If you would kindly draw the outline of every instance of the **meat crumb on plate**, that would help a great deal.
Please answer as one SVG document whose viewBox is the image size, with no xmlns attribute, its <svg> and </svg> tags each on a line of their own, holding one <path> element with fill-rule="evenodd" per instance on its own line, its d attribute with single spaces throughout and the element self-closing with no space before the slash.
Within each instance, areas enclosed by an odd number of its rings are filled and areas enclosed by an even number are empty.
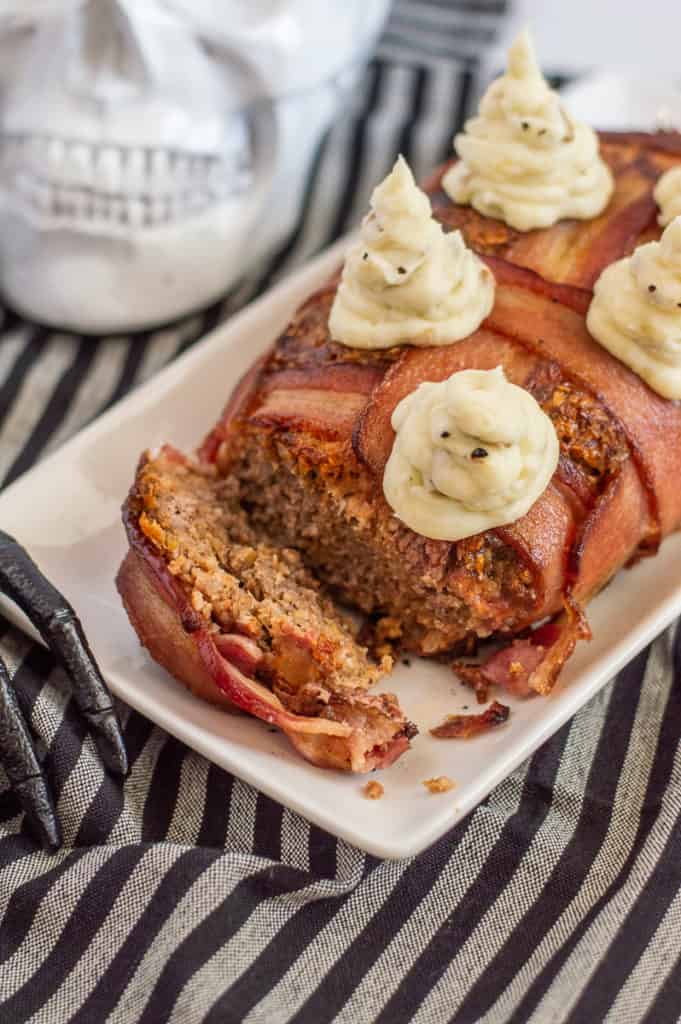
<svg viewBox="0 0 681 1024">
<path fill-rule="evenodd" d="M 425 780 L 421 783 L 430 791 L 428 792 L 435 794 L 448 792 L 456 786 L 455 782 L 446 776 L 440 776 Z"/>
<path fill-rule="evenodd" d="M 363 788 L 363 792 L 366 798 L 372 800 L 376 800 L 382 798 L 384 794 L 384 788 L 382 784 L 375 780 L 370 780 Z"/>
</svg>

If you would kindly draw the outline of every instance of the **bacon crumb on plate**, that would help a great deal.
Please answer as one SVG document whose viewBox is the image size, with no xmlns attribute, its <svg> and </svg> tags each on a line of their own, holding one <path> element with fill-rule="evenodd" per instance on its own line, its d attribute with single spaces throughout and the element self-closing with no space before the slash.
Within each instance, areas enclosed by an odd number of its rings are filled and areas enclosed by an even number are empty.
<svg viewBox="0 0 681 1024">
<path fill-rule="evenodd" d="M 535 629 L 525 638 L 517 638 L 492 654 L 481 665 L 468 665 L 456 661 L 452 666 L 453 671 L 463 682 L 474 690 L 478 703 L 486 703 L 490 686 L 495 685 L 518 697 L 526 697 L 534 693 L 546 694 L 550 691 L 562 666 L 572 652 L 578 639 L 590 639 L 591 633 L 581 608 L 572 598 L 565 598 L 564 611 L 558 618 Z"/>
<path fill-rule="evenodd" d="M 510 713 L 509 707 L 498 702 L 494 701 L 485 711 L 478 714 L 468 715 L 449 715 L 442 724 L 430 730 L 431 735 L 437 738 L 448 739 L 467 739 L 503 724 L 508 720 Z"/>
<path fill-rule="evenodd" d="M 430 793 L 435 794 L 444 793 L 451 790 L 456 786 L 455 782 L 446 776 L 440 776 L 429 779 L 423 781 L 423 786 L 428 789 Z"/>
<path fill-rule="evenodd" d="M 376 800 L 382 798 L 384 794 L 384 788 L 382 784 L 375 780 L 370 780 L 363 788 L 363 792 L 366 798 L 372 800 Z"/>
</svg>

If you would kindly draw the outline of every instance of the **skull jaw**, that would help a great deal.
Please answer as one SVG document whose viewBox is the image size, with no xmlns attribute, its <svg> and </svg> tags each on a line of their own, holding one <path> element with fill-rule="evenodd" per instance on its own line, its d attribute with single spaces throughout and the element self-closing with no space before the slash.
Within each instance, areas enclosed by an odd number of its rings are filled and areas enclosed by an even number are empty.
<svg viewBox="0 0 681 1024">
<path fill-rule="evenodd" d="M 7 305 L 34 321 L 51 327 L 89 334 L 123 333 L 168 323 L 213 302 L 238 279 L 249 263 L 247 238 L 254 217 L 245 215 L 243 197 L 214 206 L 201 215 L 173 224 L 113 236 L 37 220 L 14 208 L 0 210 L 0 290 Z"/>
</svg>

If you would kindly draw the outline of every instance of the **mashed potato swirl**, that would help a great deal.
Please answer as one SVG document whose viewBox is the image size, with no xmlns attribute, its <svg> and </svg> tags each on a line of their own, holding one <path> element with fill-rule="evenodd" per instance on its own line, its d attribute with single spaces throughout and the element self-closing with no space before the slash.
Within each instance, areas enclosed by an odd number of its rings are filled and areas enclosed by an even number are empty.
<svg viewBox="0 0 681 1024">
<path fill-rule="evenodd" d="M 494 278 L 490 271 L 466 245 L 458 231 L 447 234 L 433 218 L 429 199 L 416 185 L 406 161 L 400 156 L 389 176 L 374 190 L 371 201 L 371 211 L 363 222 L 359 241 L 348 253 L 340 285 L 330 315 L 329 326 L 332 339 L 354 348 L 382 349 L 406 343 L 416 346 L 446 345 L 455 342 L 475 331 L 491 310 L 494 296 Z"/>
<path fill-rule="evenodd" d="M 455 136 L 454 147 L 460 159 L 443 177 L 443 188 L 455 202 L 470 205 L 485 215 L 500 219 L 519 231 L 549 227 L 562 218 L 590 219 L 601 213 L 609 202 L 614 185 L 610 170 L 600 157 L 597 136 L 589 126 L 574 121 L 563 107 L 557 94 L 549 87 L 538 66 L 529 34 L 524 31 L 510 48 L 507 72 L 490 86 L 481 102 L 478 116 L 467 121 L 463 132 Z"/>
<path fill-rule="evenodd" d="M 507 381 L 501 367 L 491 371 L 463 370 L 438 383 L 423 383 L 396 406 L 391 420 L 397 435 L 383 477 L 384 496 L 400 520 L 416 532 L 430 538 L 454 541 L 522 518 L 547 487 L 558 463 L 559 443 L 552 422 L 529 392 Z"/>
</svg>

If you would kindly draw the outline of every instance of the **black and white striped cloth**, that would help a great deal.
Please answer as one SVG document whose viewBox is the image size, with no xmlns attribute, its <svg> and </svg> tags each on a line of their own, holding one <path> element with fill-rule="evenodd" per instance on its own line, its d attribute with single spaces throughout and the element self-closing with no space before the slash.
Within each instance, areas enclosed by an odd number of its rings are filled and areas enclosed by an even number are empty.
<svg viewBox="0 0 681 1024">
<path fill-rule="evenodd" d="M 681 1012 L 681 635 L 672 627 L 469 816 L 422 857 L 384 864 L 337 840 L 210 764 L 127 707 L 121 710 L 132 770 L 124 786 L 104 773 L 51 656 L 4 623 L 0 647 L 12 670 L 23 709 L 42 742 L 66 837 L 65 848 L 53 858 L 38 851 L 24 828 L 16 800 L 0 776 L 0 1022 L 48 1024 L 247 1022 L 251 1024 L 349 1024 L 558 1022 L 671 1023 Z M 7 315 L 0 339 L 0 477 L 7 483 L 126 392 L 140 384 L 217 322 L 358 220 L 372 187 L 402 150 L 420 175 L 445 155 L 475 83 L 476 53 L 489 41 L 506 5 L 495 0 L 400 0 L 350 113 L 327 135 L 316 156 L 296 229 L 275 257 L 216 306 L 166 331 L 100 341 L 50 333 Z"/>
</svg>

